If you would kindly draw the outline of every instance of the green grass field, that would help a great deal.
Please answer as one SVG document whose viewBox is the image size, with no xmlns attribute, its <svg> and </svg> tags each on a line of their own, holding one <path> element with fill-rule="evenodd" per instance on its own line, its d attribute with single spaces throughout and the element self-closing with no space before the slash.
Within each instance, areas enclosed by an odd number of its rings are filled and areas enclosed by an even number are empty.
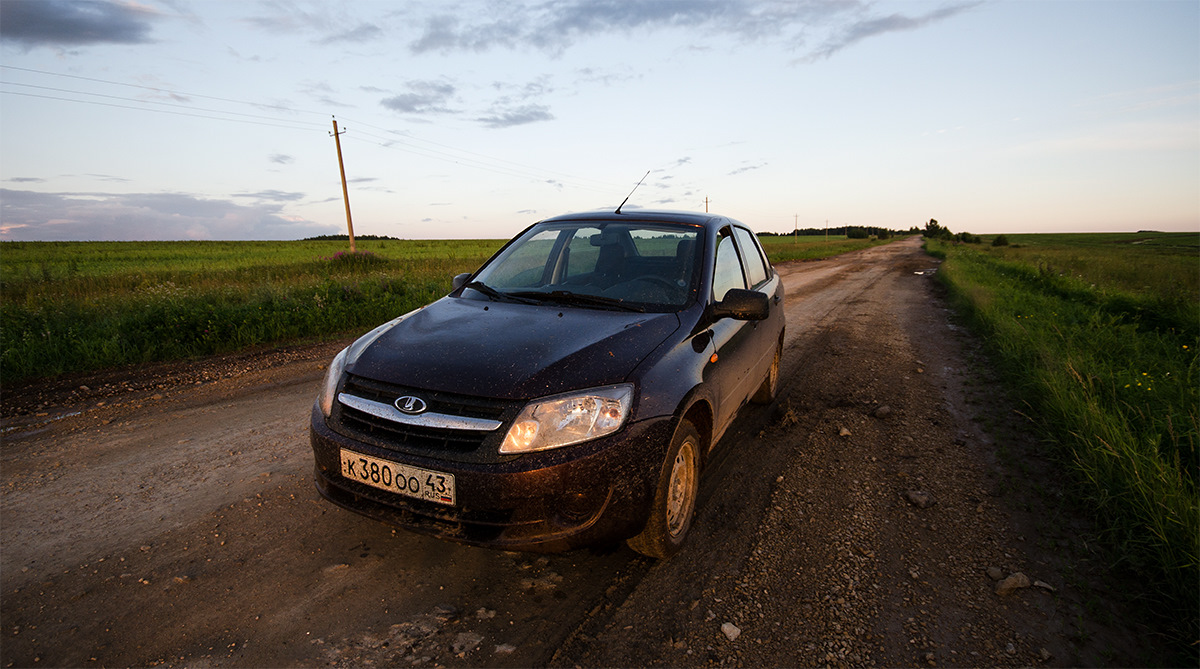
<svg viewBox="0 0 1200 669">
<path fill-rule="evenodd" d="M 356 257 L 344 255 L 345 241 L 225 242 L 7 242 L 0 244 L 0 378 L 8 382 L 155 361 L 176 360 L 286 342 L 345 336 L 364 330 L 446 294 L 453 274 L 475 270 L 505 242 L 501 240 L 358 240 Z M 773 261 L 826 257 L 881 242 L 835 238 L 762 238 Z"/>
<path fill-rule="evenodd" d="M 1200 234 L 1137 233 L 1133 234 L 1008 235 L 1008 247 L 928 241 L 930 253 L 946 258 L 938 275 L 989 347 L 1047 441 L 1075 474 L 1081 495 L 1098 512 L 1109 542 L 1147 585 L 1145 596 L 1156 599 L 1178 622 L 1177 641 L 1191 643 L 1200 621 L 1200 504 L 1196 483 L 1200 465 Z"/>
<path fill-rule="evenodd" d="M 500 240 L 448 241 L 360 241 L 356 257 L 343 253 L 346 242 L 281 242 L 31 243 L 11 242 L 0 245 L 0 376 L 5 382 L 154 361 L 181 359 L 285 342 L 349 335 L 427 303 L 448 292 L 452 275 L 475 269 L 502 245 Z"/>
</svg>

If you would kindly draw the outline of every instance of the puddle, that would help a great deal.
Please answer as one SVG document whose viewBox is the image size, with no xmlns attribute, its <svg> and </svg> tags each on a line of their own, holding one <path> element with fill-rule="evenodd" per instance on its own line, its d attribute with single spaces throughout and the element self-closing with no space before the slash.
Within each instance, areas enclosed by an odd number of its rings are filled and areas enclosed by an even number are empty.
<svg viewBox="0 0 1200 669">
<path fill-rule="evenodd" d="M 83 411 L 76 411 L 46 418 L 42 420 L 24 424 L 16 425 L 11 425 L 6 427 L 0 428 L 0 434 L 6 434 L 13 431 L 30 429 L 30 430 L 48 425 L 54 422 L 75 416 L 81 415 Z"/>
</svg>

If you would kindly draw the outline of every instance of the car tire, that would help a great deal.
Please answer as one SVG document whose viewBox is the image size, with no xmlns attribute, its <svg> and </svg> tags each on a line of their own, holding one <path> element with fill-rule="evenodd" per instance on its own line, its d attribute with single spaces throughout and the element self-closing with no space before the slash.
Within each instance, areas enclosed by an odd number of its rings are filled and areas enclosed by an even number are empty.
<svg viewBox="0 0 1200 669">
<path fill-rule="evenodd" d="M 681 421 L 676 429 L 661 470 L 649 519 L 642 532 L 626 542 L 633 550 L 647 556 L 662 559 L 672 556 L 681 548 L 692 523 L 699 489 L 701 438 L 694 425 L 685 419 Z"/>
<path fill-rule="evenodd" d="M 751 399 L 751 403 L 762 405 L 769 404 L 775 400 L 777 394 L 779 383 L 779 376 L 782 352 L 782 341 L 776 347 L 773 361 L 764 380 Z"/>
</svg>

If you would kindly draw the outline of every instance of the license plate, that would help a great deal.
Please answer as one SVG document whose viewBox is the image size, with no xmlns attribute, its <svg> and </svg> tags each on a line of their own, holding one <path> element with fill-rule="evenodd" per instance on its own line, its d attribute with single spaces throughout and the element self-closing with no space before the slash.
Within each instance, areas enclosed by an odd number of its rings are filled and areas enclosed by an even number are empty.
<svg viewBox="0 0 1200 669">
<path fill-rule="evenodd" d="M 341 476 L 370 486 L 407 496 L 452 506 L 456 503 L 455 478 L 452 474 L 423 469 L 400 464 L 341 448 L 340 453 Z"/>
</svg>

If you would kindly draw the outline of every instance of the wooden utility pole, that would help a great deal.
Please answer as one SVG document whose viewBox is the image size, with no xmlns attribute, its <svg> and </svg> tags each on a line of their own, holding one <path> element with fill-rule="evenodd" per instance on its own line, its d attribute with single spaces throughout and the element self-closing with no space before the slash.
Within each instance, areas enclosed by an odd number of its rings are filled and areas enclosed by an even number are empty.
<svg viewBox="0 0 1200 669">
<path fill-rule="evenodd" d="M 351 216 L 351 210 L 348 197 L 348 191 L 340 142 L 340 134 L 336 120 L 337 119 L 333 119 L 333 136 L 335 140 L 337 151 L 346 216 L 350 249 L 351 253 L 356 252 L 354 235 Z"/>
</svg>

